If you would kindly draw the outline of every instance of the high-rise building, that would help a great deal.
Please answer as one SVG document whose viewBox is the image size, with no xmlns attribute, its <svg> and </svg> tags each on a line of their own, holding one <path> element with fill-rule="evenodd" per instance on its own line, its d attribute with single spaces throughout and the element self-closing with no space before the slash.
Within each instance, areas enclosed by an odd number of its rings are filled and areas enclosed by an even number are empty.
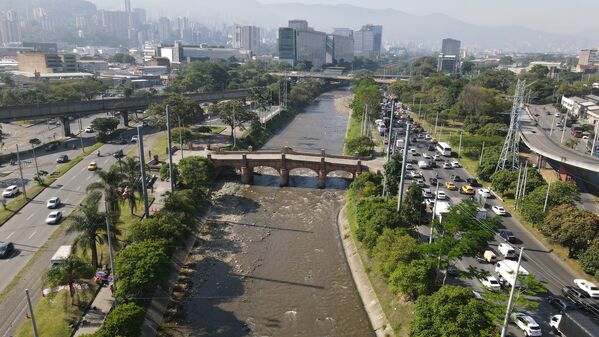
<svg viewBox="0 0 599 337">
<path fill-rule="evenodd" d="M 294 65 L 300 62 L 308 62 L 313 66 L 319 67 L 326 63 L 327 37 L 326 33 L 317 31 L 309 27 L 306 20 L 290 20 L 288 28 L 279 28 L 279 58 Z"/>
<path fill-rule="evenodd" d="M 236 29 L 233 47 L 240 49 L 248 50 L 252 52 L 252 54 L 258 54 L 260 47 L 260 28 L 253 26 L 237 26 Z"/>
<path fill-rule="evenodd" d="M 441 53 L 440 53 L 438 57 L 437 71 L 440 72 L 447 72 L 451 74 L 459 72 L 459 66 L 460 64 L 458 55 L 448 55 Z"/>
<path fill-rule="evenodd" d="M 370 58 L 371 59 L 379 57 L 381 52 L 382 46 L 382 26 L 378 25 L 369 25 L 371 24 L 363 26 L 359 31 L 354 32 L 354 55 L 360 57 Z"/>
<path fill-rule="evenodd" d="M 333 35 L 348 37 L 353 39 L 353 30 L 349 28 L 334 28 L 333 31 Z"/>
<path fill-rule="evenodd" d="M 309 29 L 308 22 L 305 20 L 289 20 L 288 25 L 289 28 L 292 28 L 298 30 L 307 30 Z"/>
<path fill-rule="evenodd" d="M 459 57 L 460 53 L 461 46 L 461 42 L 462 41 L 449 38 L 447 38 L 442 40 L 442 46 L 441 53 L 448 55 L 454 55 Z"/>
<path fill-rule="evenodd" d="M 17 42 L 22 41 L 21 32 L 19 18 L 17 12 L 12 10 L 9 10 L 3 13 L 0 13 L 0 42 L 4 43 Z"/>
<path fill-rule="evenodd" d="M 280 61 L 288 62 L 293 65 L 295 64 L 297 59 L 296 40 L 296 30 L 292 28 L 284 27 L 280 27 L 278 33 L 278 45 L 279 57 Z"/>
<path fill-rule="evenodd" d="M 327 58 L 326 63 L 337 63 L 352 62 L 354 55 L 354 41 L 352 37 L 341 35 L 332 34 L 327 37 Z"/>
<path fill-rule="evenodd" d="M 129 26 L 129 16 L 126 12 L 122 11 L 117 11 L 99 10 L 99 15 L 102 27 L 108 32 L 114 35 L 119 36 L 128 36 Z"/>
<path fill-rule="evenodd" d="M 158 36 L 160 41 L 169 41 L 171 38 L 171 24 L 169 19 L 165 17 L 161 17 L 158 21 Z"/>
<path fill-rule="evenodd" d="M 599 65 L 599 49 L 584 49 L 579 52 L 579 59 L 578 64 L 582 66 L 592 66 Z"/>
</svg>

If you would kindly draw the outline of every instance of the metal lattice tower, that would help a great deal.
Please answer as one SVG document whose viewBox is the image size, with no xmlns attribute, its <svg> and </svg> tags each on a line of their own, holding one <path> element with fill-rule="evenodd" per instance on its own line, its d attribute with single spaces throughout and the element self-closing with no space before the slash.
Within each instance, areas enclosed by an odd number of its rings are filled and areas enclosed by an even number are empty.
<svg viewBox="0 0 599 337">
<path fill-rule="evenodd" d="M 519 166 L 518 154 L 519 154 L 518 148 L 519 140 L 520 114 L 524 106 L 524 100 L 526 85 L 526 80 L 518 80 L 517 87 L 515 92 L 511 114 L 510 127 L 504 143 L 498 163 L 495 171 L 507 169 L 517 169 Z"/>
</svg>

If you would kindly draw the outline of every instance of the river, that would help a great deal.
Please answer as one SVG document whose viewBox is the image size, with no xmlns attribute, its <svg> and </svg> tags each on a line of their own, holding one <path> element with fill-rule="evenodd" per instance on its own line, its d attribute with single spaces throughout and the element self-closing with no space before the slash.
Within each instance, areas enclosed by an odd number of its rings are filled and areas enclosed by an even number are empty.
<svg viewBox="0 0 599 337">
<path fill-rule="evenodd" d="M 337 217 L 344 201 L 344 190 L 349 182 L 344 177 L 329 177 L 325 191 L 316 189 L 317 181 L 314 173 L 297 170 L 290 172 L 290 187 L 280 188 L 278 174 L 273 169 L 259 169 L 252 186 L 241 186 L 237 181 L 223 182 L 219 191 L 215 193 L 215 202 L 209 214 L 209 221 L 187 264 L 189 271 L 178 288 L 184 292 L 179 303 L 172 305 L 176 314 L 171 313 L 170 322 L 163 325 L 163 336 L 375 336 L 352 279 L 341 244 L 337 224 Z M 320 99 L 294 118 L 289 125 L 270 140 L 262 149 L 279 149 L 284 145 L 300 151 L 318 151 L 322 148 L 331 153 L 340 154 L 349 116 L 336 99 L 349 95 L 349 91 L 337 90 L 322 95 Z"/>
</svg>

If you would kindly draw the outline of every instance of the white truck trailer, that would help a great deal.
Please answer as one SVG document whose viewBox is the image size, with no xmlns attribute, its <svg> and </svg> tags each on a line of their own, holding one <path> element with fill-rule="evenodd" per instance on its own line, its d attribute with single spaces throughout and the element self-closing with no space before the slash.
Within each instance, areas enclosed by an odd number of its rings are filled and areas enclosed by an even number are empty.
<svg viewBox="0 0 599 337">
<path fill-rule="evenodd" d="M 503 260 L 497 262 L 495 266 L 495 271 L 499 277 L 501 281 L 505 282 L 511 286 L 513 286 L 516 279 L 516 272 L 517 262 L 509 260 Z M 529 272 L 525 269 L 521 265 L 519 269 L 519 277 L 529 275 Z M 519 279 L 516 284 L 516 287 L 520 288 L 524 286 Z"/>
</svg>

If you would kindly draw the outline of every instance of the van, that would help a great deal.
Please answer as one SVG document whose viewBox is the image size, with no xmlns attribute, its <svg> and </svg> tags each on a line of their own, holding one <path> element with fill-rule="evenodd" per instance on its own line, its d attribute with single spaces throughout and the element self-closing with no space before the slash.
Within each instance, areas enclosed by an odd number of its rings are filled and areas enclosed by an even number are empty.
<svg viewBox="0 0 599 337">
<path fill-rule="evenodd" d="M 51 267 L 56 267 L 60 265 L 63 262 L 71 255 L 72 247 L 71 245 L 62 245 L 64 246 L 60 246 L 56 252 L 52 257 L 50 261 L 51 263 Z"/>
<path fill-rule="evenodd" d="M 429 167 L 429 163 L 426 161 L 421 160 L 421 161 L 418 162 L 418 164 L 419 168 L 424 169 L 430 168 Z"/>
<path fill-rule="evenodd" d="M 489 263 L 493 263 L 494 264 L 497 260 L 496 254 L 492 251 L 490 250 L 486 250 L 483 255 L 485 261 Z"/>
<path fill-rule="evenodd" d="M 498 247 L 498 251 L 506 258 L 514 258 L 516 254 L 516 252 L 514 248 L 510 245 L 506 243 L 500 243 Z"/>
</svg>

